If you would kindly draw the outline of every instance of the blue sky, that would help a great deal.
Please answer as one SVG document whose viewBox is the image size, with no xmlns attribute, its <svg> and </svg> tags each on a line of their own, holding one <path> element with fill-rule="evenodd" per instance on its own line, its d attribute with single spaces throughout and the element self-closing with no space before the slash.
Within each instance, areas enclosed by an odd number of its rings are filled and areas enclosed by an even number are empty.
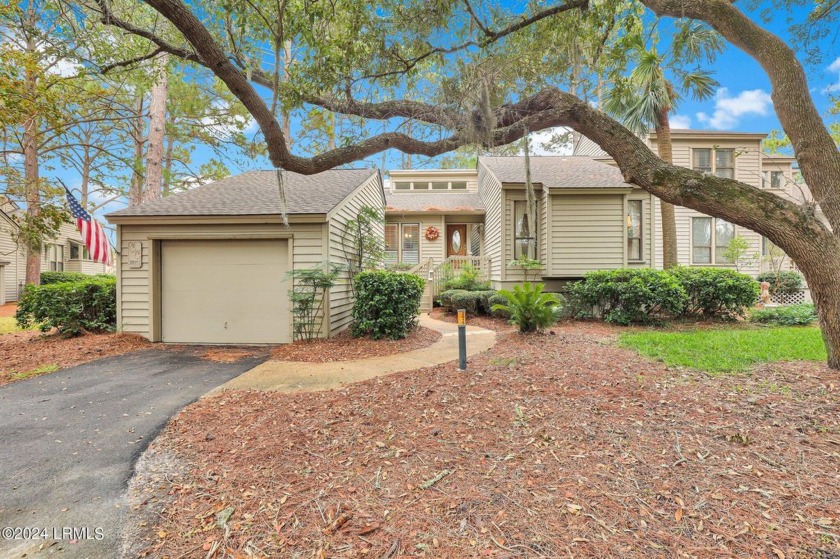
<svg viewBox="0 0 840 559">
<path fill-rule="evenodd" d="M 672 118 L 672 126 L 676 128 L 711 129 L 726 131 L 765 132 L 781 128 L 772 106 L 769 80 L 756 62 L 736 48 L 727 44 L 724 53 L 718 57 L 713 69 L 720 86 L 714 98 L 703 102 L 697 102 L 688 98 L 684 99 Z M 840 53 L 834 37 L 830 36 L 822 40 L 819 46 L 823 60 L 818 64 L 806 67 L 813 98 L 819 111 L 824 114 L 831 103 L 830 95 L 840 95 Z M 770 22 L 760 24 L 790 42 L 789 19 L 784 14 Z M 243 165 L 227 161 L 232 173 L 258 168 L 269 168 L 269 161 L 257 159 Z M 387 169 L 400 168 L 402 164 L 402 154 L 390 151 L 387 155 Z M 382 165 L 382 156 L 378 155 L 353 165 L 359 167 Z M 194 155 L 194 160 L 198 165 L 211 155 L 209 151 L 200 149 Z M 415 157 L 415 166 L 435 166 L 435 162 Z M 795 21 L 803 19 L 807 12 L 791 13 L 791 19 Z M 124 205 L 119 202 L 109 205 L 105 210 L 114 210 Z M 538 137 L 531 143 L 539 154 Z M 62 177 L 70 184 L 78 183 L 71 177 Z M 251 133 L 256 133 L 256 126 L 251 126 Z M 763 9 L 766 5 L 759 5 L 757 10 Z"/>
</svg>

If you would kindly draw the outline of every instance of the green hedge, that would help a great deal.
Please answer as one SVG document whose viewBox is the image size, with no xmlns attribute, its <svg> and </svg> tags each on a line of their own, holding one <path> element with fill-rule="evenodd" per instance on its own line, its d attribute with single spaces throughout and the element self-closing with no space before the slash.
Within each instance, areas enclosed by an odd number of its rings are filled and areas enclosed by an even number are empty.
<svg viewBox="0 0 840 559">
<path fill-rule="evenodd" d="M 594 314 L 608 322 L 626 325 L 633 323 L 651 323 L 662 313 L 673 315 L 681 314 L 688 301 L 688 296 L 676 277 L 668 272 L 646 268 L 633 269 L 625 268 L 620 270 L 588 272 L 583 280 L 572 284 L 569 288 L 570 300 L 577 310 L 576 316 L 580 317 Z"/>
<path fill-rule="evenodd" d="M 416 325 L 425 283 L 418 275 L 384 271 L 364 271 L 354 277 L 355 300 L 352 312 L 354 322 L 350 331 L 355 337 L 368 336 L 374 339 L 404 339 Z"/>
<path fill-rule="evenodd" d="M 110 274 L 105 274 L 91 275 L 78 272 L 56 271 L 48 271 L 40 273 L 40 285 L 48 285 L 57 283 L 76 282 L 82 282 L 87 281 L 93 278 L 100 278 L 111 279 L 116 277 Z"/>
<path fill-rule="evenodd" d="M 440 293 L 439 298 L 441 306 L 453 312 L 457 312 L 460 309 L 464 309 L 471 314 L 483 314 L 488 315 L 492 314 L 491 308 L 493 304 L 490 299 L 497 295 L 497 291 L 491 290 L 473 291 L 461 289 L 453 289 Z"/>
<path fill-rule="evenodd" d="M 760 283 L 766 281 L 771 285 L 770 289 L 772 293 L 787 294 L 794 294 L 804 287 L 804 279 L 802 275 L 794 271 L 782 271 L 777 275 L 771 271 L 757 275 L 757 282 Z"/>
<path fill-rule="evenodd" d="M 782 326 L 792 326 L 809 325 L 815 322 L 818 318 L 814 304 L 805 303 L 796 305 L 773 307 L 766 307 L 762 309 L 755 309 L 750 312 L 750 319 L 752 322 Z"/>
<path fill-rule="evenodd" d="M 92 277 L 84 281 L 53 283 L 39 286 L 29 285 L 25 287 L 18 303 L 16 318 L 19 327 L 27 328 L 35 324 L 42 332 L 55 328 L 61 333 L 68 336 L 75 336 L 87 332 L 114 331 L 116 324 L 116 278 Z"/>
<path fill-rule="evenodd" d="M 744 316 L 746 308 L 752 307 L 758 299 L 760 289 L 758 283 L 749 276 L 731 269 L 723 268 L 689 267 L 677 267 L 668 271 L 675 276 L 687 294 L 688 300 L 682 314 L 688 315 L 701 314 L 708 316 Z"/>
</svg>

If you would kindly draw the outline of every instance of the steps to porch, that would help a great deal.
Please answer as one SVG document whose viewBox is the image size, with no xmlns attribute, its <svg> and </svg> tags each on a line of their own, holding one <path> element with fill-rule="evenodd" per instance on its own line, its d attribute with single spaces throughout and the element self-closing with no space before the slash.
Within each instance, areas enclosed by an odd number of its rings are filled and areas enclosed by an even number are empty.
<svg viewBox="0 0 840 559">
<path fill-rule="evenodd" d="M 489 280 L 491 259 L 483 256 L 450 256 L 445 260 L 435 266 L 433 259 L 427 259 L 403 273 L 415 274 L 426 280 L 425 288 L 420 307 L 421 313 L 430 313 L 433 307 L 434 300 L 443 290 L 444 284 L 460 274 L 461 270 L 468 266 L 472 266 L 478 273 L 482 281 Z"/>
</svg>

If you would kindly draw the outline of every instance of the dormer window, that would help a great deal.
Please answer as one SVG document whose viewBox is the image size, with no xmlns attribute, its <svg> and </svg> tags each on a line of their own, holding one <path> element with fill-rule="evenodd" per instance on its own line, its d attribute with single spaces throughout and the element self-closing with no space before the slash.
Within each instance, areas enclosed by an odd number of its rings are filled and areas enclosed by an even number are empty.
<svg viewBox="0 0 840 559">
<path fill-rule="evenodd" d="M 467 190 L 468 186 L 466 181 L 398 181 L 393 183 L 393 191 L 427 191 L 431 190 L 438 191 L 461 190 Z"/>
</svg>

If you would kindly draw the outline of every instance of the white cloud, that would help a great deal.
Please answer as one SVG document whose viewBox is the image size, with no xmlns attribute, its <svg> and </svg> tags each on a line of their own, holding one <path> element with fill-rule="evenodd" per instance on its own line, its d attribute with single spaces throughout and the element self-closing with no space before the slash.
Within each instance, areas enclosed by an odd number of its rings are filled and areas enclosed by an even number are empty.
<svg viewBox="0 0 840 559">
<path fill-rule="evenodd" d="M 820 93 L 827 94 L 831 94 L 836 92 L 840 92 L 840 57 L 839 57 L 826 68 L 828 72 L 837 74 L 837 83 L 831 84 L 822 89 Z"/>
<path fill-rule="evenodd" d="M 669 117 L 669 123 L 671 128 L 682 129 L 690 129 L 692 120 L 691 117 L 687 115 L 682 115 L 676 114 Z"/>
<path fill-rule="evenodd" d="M 741 117 L 753 115 L 761 116 L 766 115 L 772 106 L 772 101 L 770 95 L 762 89 L 746 90 L 735 96 L 731 95 L 726 87 L 719 89 L 715 96 L 715 111 L 710 115 L 704 112 L 697 112 L 696 117 L 701 123 L 714 129 L 721 130 L 731 130 L 739 124 Z"/>
</svg>

